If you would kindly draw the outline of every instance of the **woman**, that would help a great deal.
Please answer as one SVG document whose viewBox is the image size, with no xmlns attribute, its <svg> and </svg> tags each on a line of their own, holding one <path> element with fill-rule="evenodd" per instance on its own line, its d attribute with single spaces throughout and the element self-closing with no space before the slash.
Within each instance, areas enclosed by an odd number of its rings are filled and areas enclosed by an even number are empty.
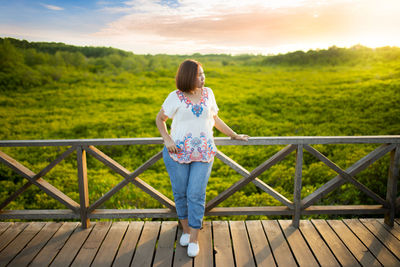
<svg viewBox="0 0 400 267">
<path fill-rule="evenodd" d="M 199 253 L 198 232 L 201 227 L 204 214 L 206 186 L 210 175 L 215 155 L 217 151 L 213 138 L 213 126 L 233 139 L 247 141 L 249 135 L 237 134 L 218 117 L 218 109 L 213 92 L 210 88 L 204 87 L 205 77 L 201 64 L 194 60 L 185 60 L 180 66 L 176 75 L 176 85 L 178 89 L 170 93 L 162 105 L 156 119 L 158 129 L 164 141 L 163 158 L 170 177 L 177 213 L 183 229 L 183 233 L 180 239 L 181 246 L 188 246 L 187 251 L 188 256 L 194 257 Z M 168 134 L 165 122 L 168 118 L 172 118 L 171 135 Z"/>
</svg>

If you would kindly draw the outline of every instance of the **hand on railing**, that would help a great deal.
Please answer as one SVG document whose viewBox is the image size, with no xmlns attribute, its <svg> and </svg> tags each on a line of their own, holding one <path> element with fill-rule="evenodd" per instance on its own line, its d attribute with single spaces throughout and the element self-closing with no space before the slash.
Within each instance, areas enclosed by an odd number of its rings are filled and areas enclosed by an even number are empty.
<svg viewBox="0 0 400 267">
<path fill-rule="evenodd" d="M 244 134 L 236 134 L 236 132 L 234 136 L 231 136 L 231 139 L 234 140 L 239 140 L 248 141 L 249 136 Z"/>
</svg>

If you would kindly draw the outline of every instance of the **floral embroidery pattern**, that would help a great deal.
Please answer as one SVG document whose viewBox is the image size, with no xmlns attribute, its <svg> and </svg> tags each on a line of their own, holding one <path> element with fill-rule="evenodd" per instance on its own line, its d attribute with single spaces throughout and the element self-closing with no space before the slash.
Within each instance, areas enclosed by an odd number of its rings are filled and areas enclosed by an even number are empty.
<svg viewBox="0 0 400 267">
<path fill-rule="evenodd" d="M 187 133 L 182 140 L 177 139 L 175 142 L 178 148 L 178 153 L 169 153 L 172 158 L 180 163 L 188 163 L 194 161 L 198 161 L 209 162 L 213 158 L 217 151 L 214 143 L 212 139 L 207 140 L 205 132 L 201 132 L 199 137 L 193 137 L 192 133 Z"/>
<path fill-rule="evenodd" d="M 203 87 L 200 101 L 201 102 L 197 104 L 193 104 L 192 101 L 185 96 L 182 91 L 178 90 L 176 92 L 180 101 L 185 103 L 187 106 L 188 109 L 191 106 L 193 114 L 198 117 L 202 114 L 203 108 L 203 106 L 207 106 L 206 101 L 207 98 L 208 100 L 208 93 L 206 89 L 204 88 Z"/>
</svg>

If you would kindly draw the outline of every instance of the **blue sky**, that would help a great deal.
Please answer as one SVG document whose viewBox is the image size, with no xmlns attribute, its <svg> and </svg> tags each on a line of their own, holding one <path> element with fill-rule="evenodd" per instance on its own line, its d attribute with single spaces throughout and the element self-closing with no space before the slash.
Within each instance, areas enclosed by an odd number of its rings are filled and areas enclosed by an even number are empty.
<svg viewBox="0 0 400 267">
<path fill-rule="evenodd" d="M 90 1 L 40 1 L 14 0 L 10 1 L 0 0 L 0 36 L 37 41 L 47 41 L 62 42 L 75 45 L 110 46 L 141 54 L 151 54 L 164 53 L 171 54 L 216 53 L 239 54 L 245 53 L 260 54 L 272 54 L 297 50 L 304 50 L 329 47 L 333 45 L 347 47 L 358 44 L 374 47 L 389 45 L 400 47 L 400 1 L 392 0 L 244 0 L 160 0 Z"/>
</svg>

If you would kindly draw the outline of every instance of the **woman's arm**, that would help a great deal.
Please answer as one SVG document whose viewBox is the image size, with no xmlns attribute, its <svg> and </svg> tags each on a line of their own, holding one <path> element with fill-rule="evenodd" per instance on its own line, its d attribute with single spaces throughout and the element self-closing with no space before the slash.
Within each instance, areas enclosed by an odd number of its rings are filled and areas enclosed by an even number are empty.
<svg viewBox="0 0 400 267">
<path fill-rule="evenodd" d="M 174 142 L 171 137 L 168 133 L 165 121 L 169 118 L 165 115 L 163 109 L 161 109 L 157 115 L 156 120 L 156 124 L 159 131 L 164 141 L 165 146 L 167 147 L 168 151 L 176 153 L 178 152 L 177 148 Z"/>
<path fill-rule="evenodd" d="M 230 137 L 232 138 L 230 139 L 242 140 L 247 141 L 249 137 L 248 135 L 240 134 L 238 134 L 231 129 L 223 120 L 218 117 L 218 115 L 215 115 L 214 117 L 215 123 L 215 127 L 224 134 Z"/>
</svg>

